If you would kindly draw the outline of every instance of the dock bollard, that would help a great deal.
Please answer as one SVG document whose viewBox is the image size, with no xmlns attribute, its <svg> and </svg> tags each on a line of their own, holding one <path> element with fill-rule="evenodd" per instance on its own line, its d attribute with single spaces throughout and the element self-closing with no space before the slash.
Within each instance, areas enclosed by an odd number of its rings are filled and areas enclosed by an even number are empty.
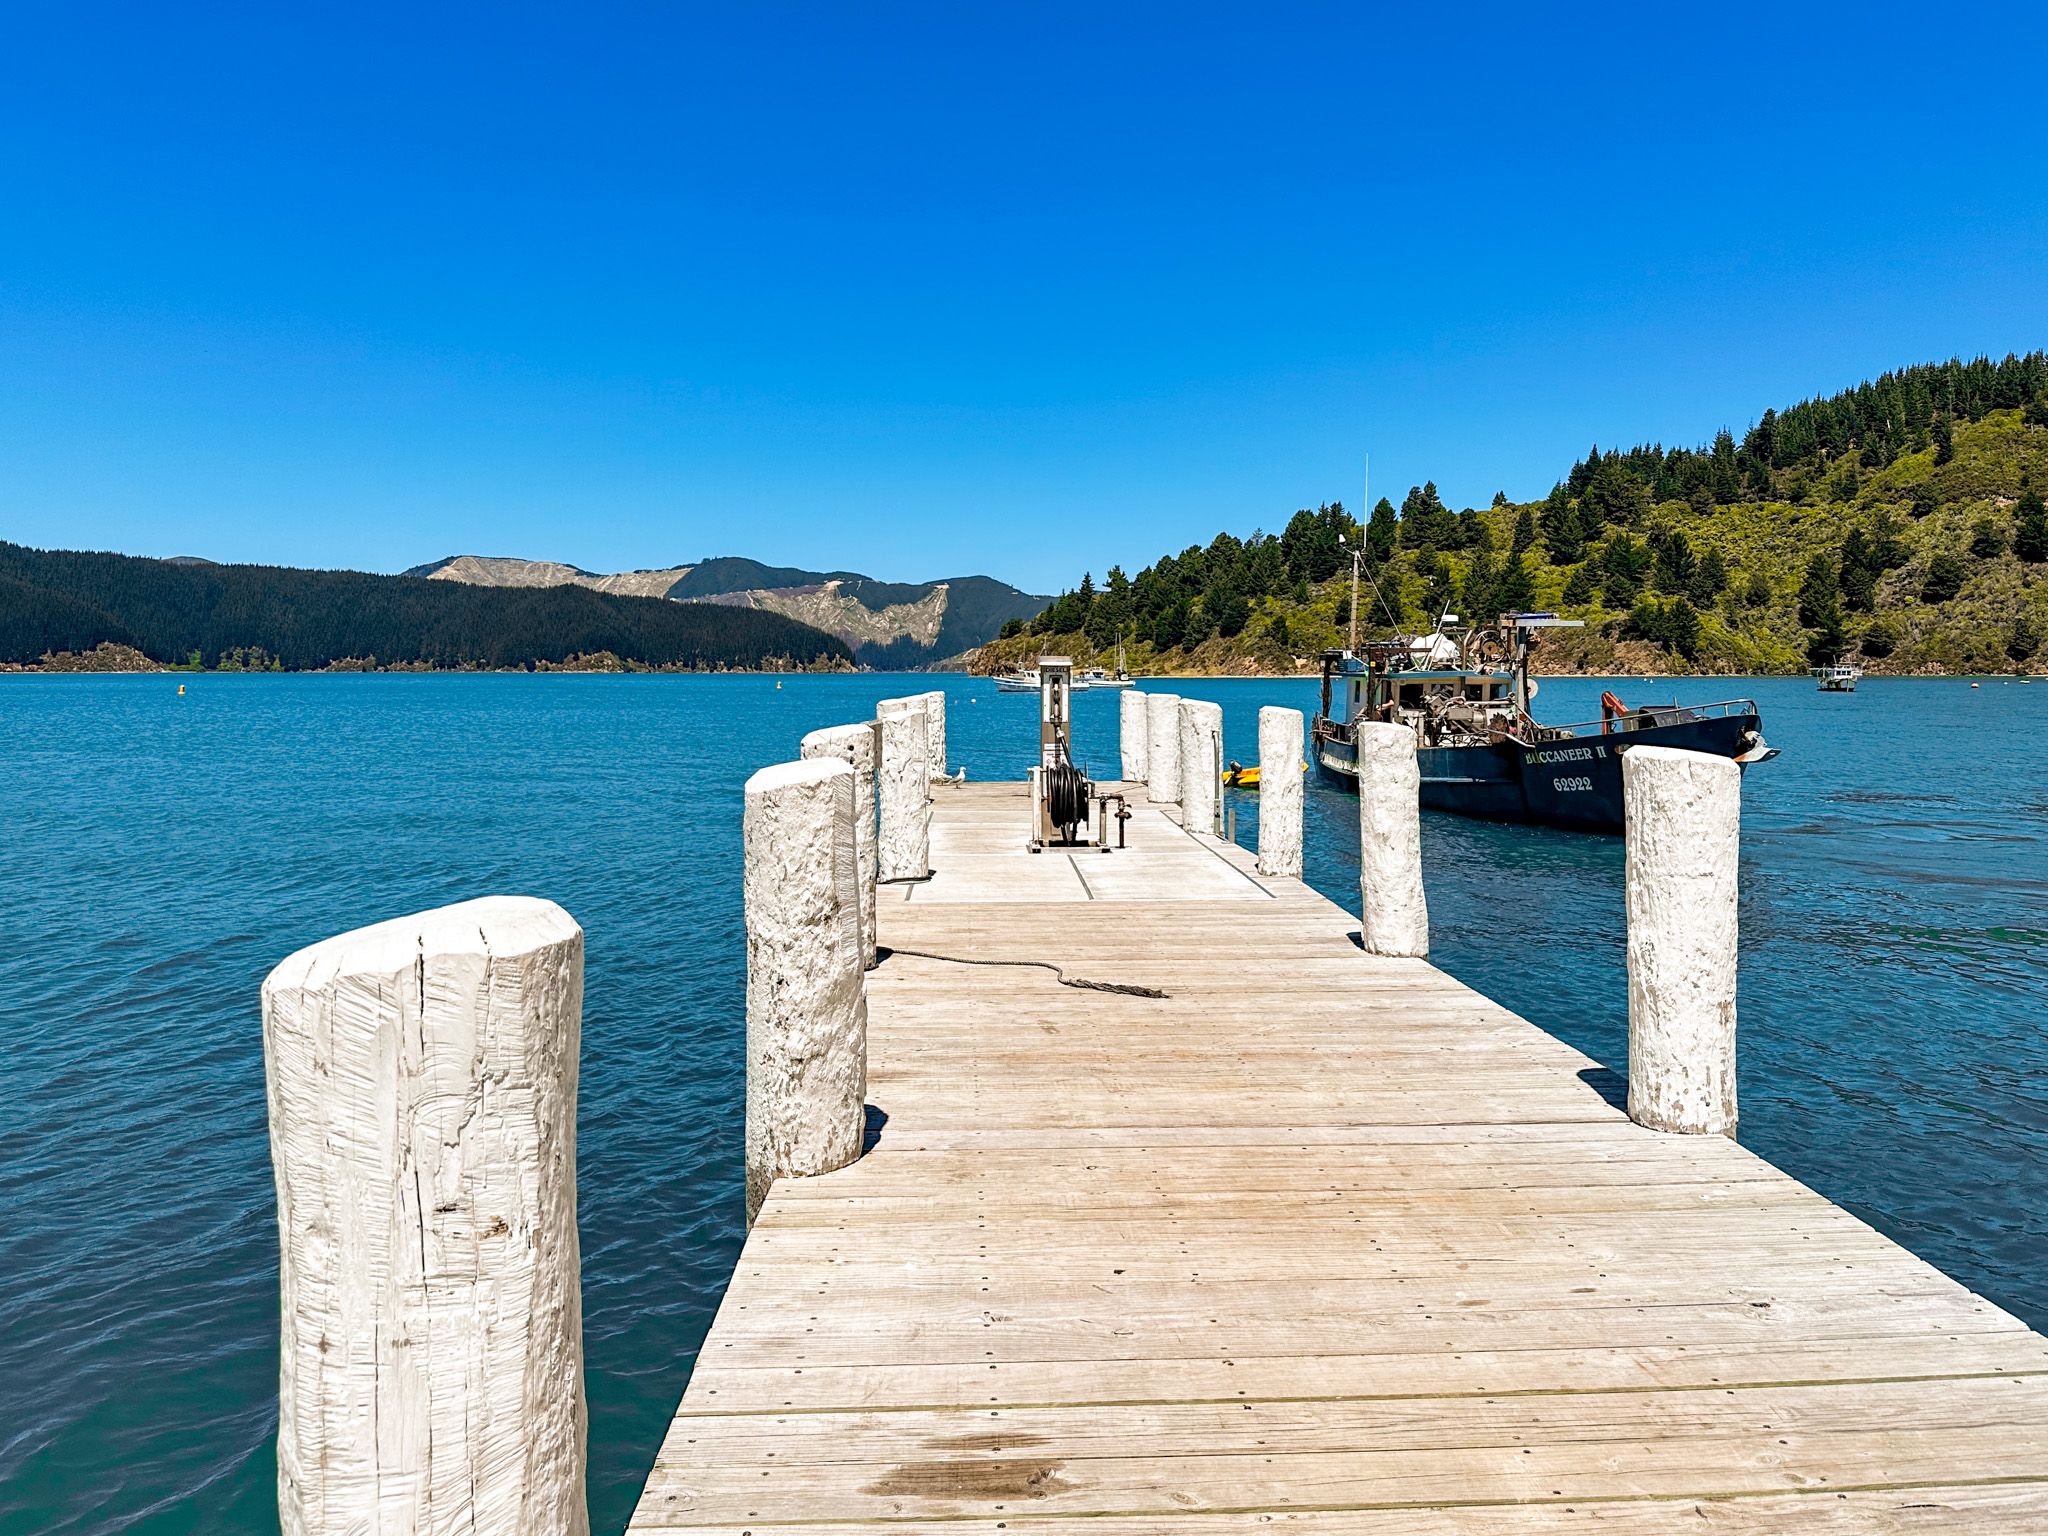
<svg viewBox="0 0 2048 1536">
<path fill-rule="evenodd" d="M 1179 727 L 1182 822 L 1185 829 L 1213 835 L 1220 805 L 1222 760 L 1222 706 L 1206 700 L 1182 699 L 1179 705 Z"/>
<path fill-rule="evenodd" d="M 860 951 L 854 769 L 841 759 L 827 758 L 771 766 L 754 774 L 745 785 L 743 901 L 747 942 L 745 1204 L 749 1226 L 777 1177 L 816 1175 L 844 1167 L 860 1154 L 865 1125 L 866 1007 L 863 957 Z"/>
<path fill-rule="evenodd" d="M 871 969 L 876 962 L 876 905 L 877 855 L 876 795 L 880 750 L 880 723 L 872 721 L 859 724 L 827 728 L 806 734 L 800 742 L 801 759 L 839 758 L 849 763 L 855 774 L 854 823 L 860 894 L 859 923 L 864 966 Z"/>
<path fill-rule="evenodd" d="M 940 690 L 933 690 L 917 696 L 922 703 L 926 717 L 927 748 L 931 766 L 931 778 L 938 780 L 949 778 L 949 770 L 946 713 L 946 694 Z"/>
<path fill-rule="evenodd" d="M 925 715 L 922 710 L 895 710 L 879 718 L 880 757 L 877 782 L 879 821 L 877 860 L 879 881 L 922 880 L 929 875 L 930 778 Z"/>
<path fill-rule="evenodd" d="M 1356 727 L 1361 847 L 1361 936 L 1366 952 L 1386 956 L 1422 957 L 1428 953 L 1428 919 L 1420 858 L 1419 775 L 1414 731 L 1405 725 L 1361 721 Z"/>
<path fill-rule="evenodd" d="M 1733 1135 L 1737 1124 L 1736 1021 L 1740 767 L 1731 759 L 1678 749 L 1639 745 L 1623 752 L 1629 1023 L 1628 1114 L 1638 1124 L 1669 1132 Z"/>
<path fill-rule="evenodd" d="M 925 736 L 928 778 L 935 780 L 946 778 L 945 701 L 943 692 L 933 691 L 926 693 L 880 700 L 876 707 L 876 718 L 883 719 L 917 712 L 925 715 Z"/>
<path fill-rule="evenodd" d="M 586 1534 L 586 1438 L 575 1154 L 584 934 L 560 906 L 538 899 L 493 896 L 345 933 L 297 952 L 272 970 L 261 989 L 270 1133 L 280 1228 L 281 1328 L 277 1453 L 280 1526 L 287 1536 L 385 1530 L 515 1536 Z"/>
<path fill-rule="evenodd" d="M 1120 749 L 1122 778 L 1127 783 L 1143 782 L 1147 777 L 1148 739 L 1149 728 L 1147 716 L 1146 695 L 1133 688 L 1119 692 Z"/>
<path fill-rule="evenodd" d="M 1148 798 L 1155 803 L 1179 803 L 1182 794 L 1179 722 L 1179 696 L 1171 694 L 1149 693 L 1145 695 L 1147 715 L 1147 744 Z"/>
<path fill-rule="evenodd" d="M 1259 755 L 1260 775 L 1257 868 L 1262 875 L 1300 878 L 1303 868 L 1304 788 L 1302 768 L 1305 718 L 1300 710 L 1264 705 L 1259 712 Z"/>
</svg>

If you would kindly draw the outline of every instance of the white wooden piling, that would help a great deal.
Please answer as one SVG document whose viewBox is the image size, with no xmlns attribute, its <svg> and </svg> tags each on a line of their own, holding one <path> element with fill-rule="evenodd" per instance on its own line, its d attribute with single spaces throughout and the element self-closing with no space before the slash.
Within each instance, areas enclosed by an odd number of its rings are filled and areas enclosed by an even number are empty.
<svg viewBox="0 0 2048 1536">
<path fill-rule="evenodd" d="M 942 691 L 935 691 L 880 700 L 876 707 L 877 719 L 884 719 L 916 712 L 925 715 L 925 743 L 928 779 L 935 780 L 947 777 L 947 746 L 945 736 L 945 697 Z"/>
<path fill-rule="evenodd" d="M 1737 917 L 1741 769 L 1728 758 L 1663 747 L 1636 745 L 1623 752 L 1629 1017 L 1628 1111 L 1633 1121 L 1653 1129 L 1696 1134 L 1734 1134 L 1737 1122 L 1736 1035 Z"/>
<path fill-rule="evenodd" d="M 532 898 L 490 897 L 375 925 L 318 943 L 287 958 L 262 983 L 270 1137 L 280 1228 L 279 1519 L 284 1536 L 401 1531 L 427 1536 L 579 1536 L 586 1531 L 584 1397 L 575 1165 L 583 932 L 560 906 Z"/>
<path fill-rule="evenodd" d="M 1213 835 L 1221 795 L 1222 747 L 1222 706 L 1206 700 L 1182 699 L 1179 706 L 1179 723 L 1182 823 L 1187 830 Z"/>
<path fill-rule="evenodd" d="M 751 776 L 744 789 L 744 910 L 747 942 L 746 1213 L 750 1225 L 775 1178 L 828 1173 L 858 1158 L 864 1132 L 866 1081 L 866 997 L 859 937 L 858 858 L 855 841 L 855 771 L 843 759 L 829 758 L 770 766 Z"/>
<path fill-rule="evenodd" d="M 922 709 L 895 709 L 879 716 L 880 755 L 877 785 L 879 817 L 878 844 L 878 879 L 883 882 L 924 879 L 929 873 L 929 831 L 931 806 L 927 718 Z"/>
<path fill-rule="evenodd" d="M 1180 696 L 1164 693 L 1146 693 L 1145 697 L 1147 714 L 1147 765 L 1149 798 L 1156 803 L 1178 803 L 1181 797 L 1181 774 L 1179 716 Z"/>
<path fill-rule="evenodd" d="M 876 794 L 880 752 L 880 723 L 872 721 L 854 725 L 826 728 L 804 735 L 800 745 L 801 759 L 837 758 L 849 763 L 855 774 L 854 825 L 859 877 L 859 930 L 864 965 L 871 969 L 876 960 L 876 914 L 877 850 Z"/>
<path fill-rule="evenodd" d="M 1120 751 L 1122 779 L 1129 783 L 1143 782 L 1147 777 L 1148 743 L 1149 726 L 1147 716 L 1146 695 L 1133 688 L 1119 692 Z"/>
<path fill-rule="evenodd" d="M 1356 727 L 1361 850 L 1361 936 L 1365 950 L 1377 955 L 1422 957 L 1428 953 L 1428 920 L 1420 858 L 1419 773 L 1414 732 L 1409 726 L 1361 721 Z"/>
<path fill-rule="evenodd" d="M 1304 798 L 1303 771 L 1304 717 L 1300 710 L 1264 705 L 1259 714 L 1259 756 L 1260 778 L 1257 868 L 1262 875 L 1299 878 L 1303 870 L 1303 834 Z"/>
<path fill-rule="evenodd" d="M 931 690 L 919 696 L 923 702 L 926 716 L 927 749 L 931 764 L 931 777 L 935 780 L 949 778 L 946 700 L 944 690 Z"/>
</svg>

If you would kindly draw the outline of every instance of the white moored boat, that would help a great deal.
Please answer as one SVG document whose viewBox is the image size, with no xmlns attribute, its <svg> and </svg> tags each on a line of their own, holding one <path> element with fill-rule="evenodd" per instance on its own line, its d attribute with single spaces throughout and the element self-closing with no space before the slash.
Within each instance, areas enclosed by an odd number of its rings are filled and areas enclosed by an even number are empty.
<svg viewBox="0 0 2048 1536">
<path fill-rule="evenodd" d="M 1817 681 L 1818 691 L 1829 692 L 1853 692 L 1863 674 L 1859 667 L 1844 663 L 1838 663 L 1833 665 L 1810 668 L 1810 673 Z"/>
</svg>

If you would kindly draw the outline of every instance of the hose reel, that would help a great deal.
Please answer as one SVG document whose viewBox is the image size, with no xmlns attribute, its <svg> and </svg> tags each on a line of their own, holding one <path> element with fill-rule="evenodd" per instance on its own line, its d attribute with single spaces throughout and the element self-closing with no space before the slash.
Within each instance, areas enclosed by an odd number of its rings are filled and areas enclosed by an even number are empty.
<svg viewBox="0 0 2048 1536">
<path fill-rule="evenodd" d="M 1123 812 L 1121 796 L 1098 796 L 1094 785 L 1072 759 L 1072 662 L 1066 657 L 1044 656 L 1039 659 L 1040 709 L 1040 753 L 1038 765 L 1031 770 L 1032 834 L 1028 845 L 1034 853 L 1048 846 L 1092 846 L 1108 851 L 1105 830 L 1110 820 L 1109 803 L 1114 798 Z M 1087 833 L 1093 807 L 1094 836 Z M 1120 837 L 1125 812 L 1117 817 Z"/>
</svg>

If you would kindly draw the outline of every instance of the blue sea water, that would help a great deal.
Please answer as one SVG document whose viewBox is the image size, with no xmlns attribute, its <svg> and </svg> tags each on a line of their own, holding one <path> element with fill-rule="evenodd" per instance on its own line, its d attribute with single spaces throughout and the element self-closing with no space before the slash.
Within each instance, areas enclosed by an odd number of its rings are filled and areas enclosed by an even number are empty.
<svg viewBox="0 0 2048 1536">
<path fill-rule="evenodd" d="M 0 1532 L 275 1530 L 276 1247 L 258 1016 L 260 978 L 292 949 L 350 927 L 491 891 L 545 895 L 567 906 L 588 932 L 579 1168 L 594 1530 L 622 1529 L 740 1244 L 742 965 L 738 903 L 740 784 L 753 768 L 791 756 L 801 732 L 869 715 L 875 699 L 935 683 L 896 677 L 217 676 L 171 677 L 0 678 Z M 1855 696 L 1819 696 L 1805 680 L 1622 685 L 1630 701 L 1754 694 L 1781 759 L 1750 774 L 1745 792 L 1740 1009 L 1742 1140 L 2036 1325 L 2048 1325 L 2048 777 L 2048 685 L 1871 680 Z M 1427 817 L 1424 853 L 1438 963 L 1619 1071 L 1626 1062 L 1619 840 Z M 947 678 L 952 757 L 976 778 L 1019 775 L 1032 754 L 1032 700 Z M 1308 876 L 1341 904 L 1356 901 L 1355 801 L 1317 786 L 1309 792 Z M 1173 687 L 1224 703 L 1227 752 L 1253 761 L 1260 703 L 1314 704 L 1313 682 L 1193 682 Z M 1115 773 L 1116 699 L 1091 693 L 1078 701 L 1080 753 Z M 1598 681 L 1548 682 L 1538 712 L 1557 722 L 1597 716 Z M 1251 842 L 1257 798 L 1235 795 Z"/>
</svg>

